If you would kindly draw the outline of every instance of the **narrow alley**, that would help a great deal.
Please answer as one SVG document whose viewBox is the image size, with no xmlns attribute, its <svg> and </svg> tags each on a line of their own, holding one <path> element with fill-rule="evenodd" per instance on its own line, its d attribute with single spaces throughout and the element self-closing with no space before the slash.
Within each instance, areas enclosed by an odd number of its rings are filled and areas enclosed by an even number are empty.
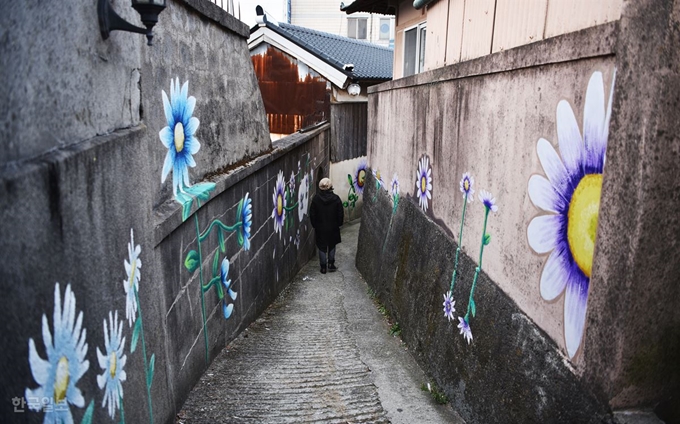
<svg viewBox="0 0 680 424">
<path fill-rule="evenodd" d="M 213 423 L 236 422 L 277 423 L 302 422 L 355 423 L 365 422 L 380 423 L 463 423 L 462 419 L 448 406 L 439 405 L 420 387 L 429 381 L 399 339 L 390 335 L 390 328 L 368 295 L 368 287 L 354 266 L 360 224 L 346 224 L 342 233 L 343 241 L 337 248 L 338 273 L 319 274 L 318 260 L 312 259 L 261 317 L 237 337 L 215 360 L 191 392 L 178 416 L 177 423 Z"/>
</svg>

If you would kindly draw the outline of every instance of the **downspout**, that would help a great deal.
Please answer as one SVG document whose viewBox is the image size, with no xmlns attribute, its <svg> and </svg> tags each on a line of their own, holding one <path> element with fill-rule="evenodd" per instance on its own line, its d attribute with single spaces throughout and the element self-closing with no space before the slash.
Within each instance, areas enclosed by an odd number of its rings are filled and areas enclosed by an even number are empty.
<svg viewBox="0 0 680 424">
<path fill-rule="evenodd" d="M 413 7 L 417 10 L 421 9 L 426 6 L 435 1 L 437 0 L 415 0 L 413 3 Z"/>
</svg>

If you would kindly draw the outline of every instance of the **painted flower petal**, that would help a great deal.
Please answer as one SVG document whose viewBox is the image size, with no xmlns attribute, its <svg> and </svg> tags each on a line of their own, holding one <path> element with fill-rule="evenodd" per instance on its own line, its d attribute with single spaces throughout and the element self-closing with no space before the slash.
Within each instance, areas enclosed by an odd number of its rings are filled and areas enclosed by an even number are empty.
<svg viewBox="0 0 680 424">
<path fill-rule="evenodd" d="M 528 193 L 531 200 L 535 206 L 545 211 L 560 213 L 566 209 L 566 203 L 564 199 L 560 194 L 556 192 L 554 188 L 551 184 L 548 179 L 540 175 L 531 175 L 528 185 Z"/>
<path fill-rule="evenodd" d="M 161 183 L 165 182 L 166 179 L 173 167 L 174 160 L 174 156 L 175 156 L 172 149 L 169 149 L 166 155 L 163 168 L 162 171 L 161 179 Z M 129 266 L 129 264 L 126 265 Z"/>
<path fill-rule="evenodd" d="M 162 95 L 164 110 L 165 117 L 168 125 L 168 128 L 173 127 L 175 123 L 174 120 L 171 103 L 170 102 L 167 95 L 163 89 L 162 91 Z"/>
<path fill-rule="evenodd" d="M 583 171 L 582 165 L 584 154 L 584 147 L 578 124 L 574 115 L 572 108 L 566 100 L 562 100 L 558 103 L 557 110 L 557 130 L 560 154 L 565 167 L 571 176 L 576 175 L 582 175 Z"/>
<path fill-rule="evenodd" d="M 528 242 L 531 247 L 536 253 L 541 254 L 546 253 L 554 249 L 558 244 L 562 236 L 562 230 L 564 223 L 564 217 L 561 215 L 542 215 L 532 219 L 527 229 Z"/>
<path fill-rule="evenodd" d="M 540 288 L 541 296 L 547 301 L 551 301 L 558 297 L 565 289 L 569 275 L 574 265 L 570 258 L 568 250 L 569 246 L 563 242 L 558 244 L 549 257 L 544 267 L 540 280 Z"/>
<path fill-rule="evenodd" d="M 228 319 L 231 315 L 233 311 L 234 306 L 233 304 L 225 305 L 223 302 L 223 314 L 225 319 Z"/>
<path fill-rule="evenodd" d="M 607 140 L 605 137 L 604 125 L 606 120 L 605 109 L 605 99 L 604 86 L 601 72 L 594 72 L 590 79 L 587 90 L 586 95 L 584 111 L 584 139 L 586 154 L 584 164 L 586 173 L 601 173 L 603 166 L 603 159 L 606 149 Z"/>
<path fill-rule="evenodd" d="M 609 98 L 606 111 L 605 121 L 602 134 L 603 139 L 605 144 L 607 143 L 608 139 L 609 132 L 609 128 L 611 117 L 613 102 L 613 96 L 616 77 L 616 70 L 615 70 L 612 78 L 612 82 L 610 90 Z M 603 152 L 602 161 L 602 170 L 606 162 L 606 156 Z"/>
<path fill-rule="evenodd" d="M 193 115 L 194 110 L 196 102 L 196 98 L 194 96 L 190 96 L 187 100 L 184 114 L 185 118 Z M 184 123 L 182 124 L 186 124 L 188 123 Z"/>
<path fill-rule="evenodd" d="M 588 295 L 589 279 L 578 270 L 573 270 L 571 277 L 568 282 L 565 296 L 564 315 L 566 344 L 569 357 L 573 358 L 578 350 L 581 342 L 585 323 L 586 311 Z"/>
<path fill-rule="evenodd" d="M 34 340 L 31 338 L 29 341 L 29 362 L 32 374 L 35 381 L 41 386 L 45 385 L 47 381 L 49 375 L 50 365 L 49 361 L 43 360 L 39 355 L 36 348 Z"/>
<path fill-rule="evenodd" d="M 200 124 L 200 123 L 199 119 L 195 117 L 191 117 L 184 130 L 186 135 L 189 136 L 186 138 L 193 136 L 196 132 Z M 200 147 L 200 143 L 198 143 L 198 148 L 195 148 L 197 149 L 191 151 L 191 155 L 197 153 Z"/>
<path fill-rule="evenodd" d="M 551 183 L 558 193 L 566 198 L 568 193 L 572 192 L 574 188 L 571 185 L 569 175 L 565 167 L 557 153 L 551 144 L 546 139 L 540 138 L 537 144 L 537 154 L 541 163 L 542 167 Z"/>
<path fill-rule="evenodd" d="M 165 147 L 169 149 L 169 148 L 174 147 L 174 134 L 172 130 L 171 130 L 169 126 L 165 126 L 160 132 L 159 130 L 159 137 L 162 143 Z"/>
</svg>

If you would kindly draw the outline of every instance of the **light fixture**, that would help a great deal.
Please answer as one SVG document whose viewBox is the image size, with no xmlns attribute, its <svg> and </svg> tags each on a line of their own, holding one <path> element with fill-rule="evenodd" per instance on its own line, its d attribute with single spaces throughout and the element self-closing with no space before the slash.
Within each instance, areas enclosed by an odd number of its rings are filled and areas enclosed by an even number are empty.
<svg viewBox="0 0 680 424">
<path fill-rule="evenodd" d="M 352 96 L 356 96 L 360 94 L 361 90 L 360 85 L 356 83 L 352 83 L 348 86 L 347 90 L 348 94 Z"/>
<path fill-rule="evenodd" d="M 166 6 L 166 0 L 132 0 L 132 6 L 140 14 L 142 22 L 147 28 L 138 27 L 129 23 L 119 16 L 113 9 L 109 0 L 98 0 L 98 14 L 101 34 L 103 39 L 108 39 L 111 31 L 116 30 L 145 34 L 148 40 L 147 45 L 151 46 L 153 37 L 152 27 L 158 22 L 158 16 Z"/>
</svg>

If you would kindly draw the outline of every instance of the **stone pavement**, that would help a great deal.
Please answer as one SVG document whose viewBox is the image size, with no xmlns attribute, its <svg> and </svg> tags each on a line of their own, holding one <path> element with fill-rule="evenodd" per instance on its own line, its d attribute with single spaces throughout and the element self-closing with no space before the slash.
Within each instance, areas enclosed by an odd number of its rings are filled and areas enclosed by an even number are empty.
<svg viewBox="0 0 680 424">
<path fill-rule="evenodd" d="M 464 423 L 450 407 L 436 404 L 420 386 L 428 380 L 399 339 L 390 335 L 388 325 L 367 294 L 367 286 L 354 266 L 359 223 L 345 225 L 342 232 L 343 243 L 338 246 L 336 256 L 337 273 L 320 274 L 316 258 L 310 261 L 262 316 L 221 352 L 191 392 L 177 418 L 177 423 L 290 423 L 313 422 L 344 423 Z"/>
</svg>

